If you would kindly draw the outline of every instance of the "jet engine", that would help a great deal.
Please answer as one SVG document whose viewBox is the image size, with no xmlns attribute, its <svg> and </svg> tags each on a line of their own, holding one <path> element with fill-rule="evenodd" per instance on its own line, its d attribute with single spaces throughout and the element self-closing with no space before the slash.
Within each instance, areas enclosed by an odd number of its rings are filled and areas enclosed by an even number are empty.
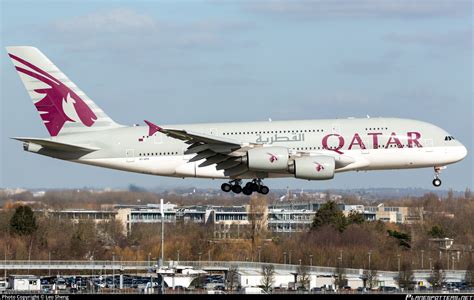
<svg viewBox="0 0 474 300">
<path fill-rule="evenodd" d="M 289 172 L 294 174 L 295 178 L 301 179 L 316 180 L 322 180 L 333 179 L 335 172 L 335 159 L 330 156 L 306 156 L 302 157 L 295 158 L 292 164 L 290 164 L 288 168 Z"/>
<path fill-rule="evenodd" d="M 248 150 L 247 155 L 247 161 L 249 170 L 262 171 L 266 171 L 270 172 L 275 171 L 286 171 L 288 167 L 289 159 L 289 152 L 288 148 L 284 147 L 262 147 Z"/>
</svg>

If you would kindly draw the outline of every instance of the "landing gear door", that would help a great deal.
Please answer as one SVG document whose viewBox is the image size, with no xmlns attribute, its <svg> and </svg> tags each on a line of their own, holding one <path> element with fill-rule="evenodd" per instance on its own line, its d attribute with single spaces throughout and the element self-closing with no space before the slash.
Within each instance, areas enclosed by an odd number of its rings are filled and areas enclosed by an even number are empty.
<svg viewBox="0 0 474 300">
<path fill-rule="evenodd" d="M 126 149 L 126 162 L 133 162 L 135 161 L 134 150 L 135 149 Z"/>
</svg>

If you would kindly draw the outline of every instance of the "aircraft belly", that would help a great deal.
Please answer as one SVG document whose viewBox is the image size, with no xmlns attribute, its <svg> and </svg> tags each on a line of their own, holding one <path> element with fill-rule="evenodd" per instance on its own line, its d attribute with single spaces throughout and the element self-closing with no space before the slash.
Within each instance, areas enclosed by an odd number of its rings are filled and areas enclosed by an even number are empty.
<svg viewBox="0 0 474 300">
<path fill-rule="evenodd" d="M 90 159 L 80 159 L 75 162 L 86 164 L 103 167 L 127 171 L 148 174 L 166 176 L 175 176 L 177 167 L 182 163 L 182 159 L 175 157 L 145 157 L 141 158 L 137 158 L 133 161 L 129 161 L 125 158 L 112 158 Z"/>
<path fill-rule="evenodd" d="M 411 148 L 409 149 L 381 149 L 371 150 L 369 157 L 367 157 L 371 164 L 365 168 L 361 168 L 364 170 L 373 170 L 396 169 L 431 167 L 435 165 L 450 163 L 446 161 L 446 157 L 442 149 L 433 148 L 428 151 L 422 148 Z"/>
<path fill-rule="evenodd" d="M 183 160 L 183 165 L 180 166 L 177 170 L 177 176 L 178 174 L 179 176 L 178 171 L 181 172 L 181 169 L 186 168 L 185 166 L 188 165 L 193 165 L 194 174 L 193 176 L 200 178 L 228 178 L 228 177 L 224 175 L 224 170 L 216 170 L 216 164 L 214 164 L 207 166 L 203 167 L 199 167 L 197 166 L 205 161 L 204 159 L 198 161 L 194 162 L 188 162 L 187 160 Z"/>
</svg>

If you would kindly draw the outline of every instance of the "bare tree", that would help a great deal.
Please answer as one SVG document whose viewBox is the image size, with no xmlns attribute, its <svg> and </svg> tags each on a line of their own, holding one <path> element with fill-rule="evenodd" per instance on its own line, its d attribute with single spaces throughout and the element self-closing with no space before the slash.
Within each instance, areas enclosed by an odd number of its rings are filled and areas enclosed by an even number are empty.
<svg viewBox="0 0 474 300">
<path fill-rule="evenodd" d="M 228 287 L 230 290 L 231 291 L 233 291 L 234 287 L 237 287 L 238 285 L 238 266 L 234 265 L 230 267 L 227 273 L 227 277 Z"/>
<path fill-rule="evenodd" d="M 370 289 L 372 289 L 377 286 L 377 270 L 373 269 L 369 269 L 371 270 L 364 270 L 364 277 L 366 280 L 366 287 Z"/>
<path fill-rule="evenodd" d="M 466 200 L 468 200 L 472 197 L 472 193 L 470 189 L 468 187 L 465 189 L 464 196 Z"/>
<path fill-rule="evenodd" d="M 400 288 L 404 290 L 404 291 L 408 290 L 412 290 L 414 287 L 414 276 L 413 271 L 410 264 L 406 262 L 405 262 L 401 265 L 400 270 L 398 276 L 396 280 Z"/>
<path fill-rule="evenodd" d="M 338 264 L 337 268 L 336 266 L 334 277 L 335 277 L 335 283 L 334 281 L 335 286 L 339 289 L 341 289 L 345 286 L 346 286 L 348 281 L 347 280 L 345 272 L 345 269 L 343 268 Z"/>
<path fill-rule="evenodd" d="M 438 290 L 442 287 L 445 282 L 445 273 L 442 269 L 442 265 L 440 261 L 436 261 L 434 265 L 430 276 L 428 279 L 428 281 L 432 286 L 434 290 Z"/>
<path fill-rule="evenodd" d="M 257 196 L 251 197 L 250 203 L 248 207 L 249 219 L 250 226 L 249 231 L 250 238 L 252 242 L 252 248 L 256 245 L 266 229 L 267 215 L 267 203 L 265 197 Z"/>
<path fill-rule="evenodd" d="M 474 263 L 471 259 L 467 267 L 465 277 L 465 281 L 468 287 L 472 289 L 474 286 Z"/>
<path fill-rule="evenodd" d="M 310 275 L 309 271 L 310 271 L 309 267 L 305 265 L 299 265 L 297 271 L 297 278 L 299 285 L 303 287 L 305 289 L 309 289 L 310 283 Z"/>
<path fill-rule="evenodd" d="M 266 265 L 262 265 L 262 275 L 261 284 L 266 292 L 269 292 L 273 287 L 275 280 L 274 275 L 275 277 L 275 274 L 274 265 L 270 264 L 264 264 Z"/>
</svg>

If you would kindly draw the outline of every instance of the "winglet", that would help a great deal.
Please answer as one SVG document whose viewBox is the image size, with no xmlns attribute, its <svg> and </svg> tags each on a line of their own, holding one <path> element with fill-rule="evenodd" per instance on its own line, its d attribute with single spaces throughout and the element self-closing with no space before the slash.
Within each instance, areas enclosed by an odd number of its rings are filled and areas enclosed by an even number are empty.
<svg viewBox="0 0 474 300">
<path fill-rule="evenodd" d="M 162 130 L 162 128 L 146 120 L 143 121 L 149 126 L 149 134 L 147 135 L 151 136 L 157 132 Z"/>
</svg>

